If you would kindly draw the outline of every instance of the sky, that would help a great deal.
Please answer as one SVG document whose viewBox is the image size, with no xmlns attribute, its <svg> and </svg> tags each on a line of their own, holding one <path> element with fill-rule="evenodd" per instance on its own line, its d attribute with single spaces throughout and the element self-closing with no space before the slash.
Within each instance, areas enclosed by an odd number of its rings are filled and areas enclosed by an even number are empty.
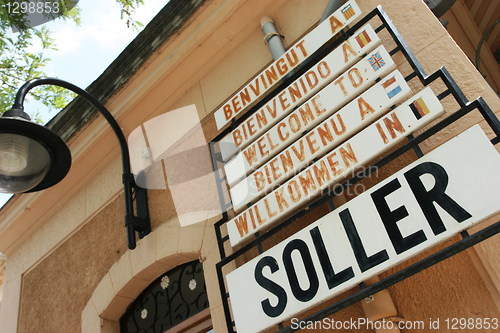
<svg viewBox="0 0 500 333">
<path fill-rule="evenodd" d="M 51 59 L 44 72 L 49 76 L 68 81 L 84 89 L 100 76 L 103 72 L 133 39 L 137 36 L 138 32 L 131 28 L 127 28 L 126 20 L 120 20 L 120 7 L 115 0 L 80 0 L 78 5 L 81 9 L 81 26 L 77 26 L 74 22 L 57 20 L 44 24 L 51 32 L 51 37 L 55 39 L 58 51 L 49 50 L 45 55 Z M 169 0 L 144 0 L 144 5 L 140 6 L 132 17 L 145 25 L 167 4 Z M 59 110 L 49 111 L 42 103 L 30 102 L 28 98 L 25 104 L 25 111 L 29 114 L 39 112 L 42 120 L 46 123 L 57 114 Z M 0 194 L 0 208 L 12 195 Z M 33 45 L 33 51 L 37 51 L 40 45 Z"/>
<path fill-rule="evenodd" d="M 45 55 L 51 59 L 44 72 L 49 76 L 54 76 L 72 83 L 82 88 L 88 87 L 99 76 L 138 34 L 135 30 L 126 26 L 126 20 L 120 20 L 120 6 L 113 0 L 80 0 L 78 5 L 81 9 L 81 27 L 69 21 L 57 20 L 45 24 L 52 32 L 51 37 L 55 39 L 58 51 L 50 50 Z M 133 17 L 145 25 L 165 6 L 168 0 L 144 0 L 145 4 L 139 7 Z M 47 113 L 44 105 L 37 105 L 37 109 L 42 115 L 42 119 L 45 123 L 57 114 L 57 110 Z"/>
</svg>

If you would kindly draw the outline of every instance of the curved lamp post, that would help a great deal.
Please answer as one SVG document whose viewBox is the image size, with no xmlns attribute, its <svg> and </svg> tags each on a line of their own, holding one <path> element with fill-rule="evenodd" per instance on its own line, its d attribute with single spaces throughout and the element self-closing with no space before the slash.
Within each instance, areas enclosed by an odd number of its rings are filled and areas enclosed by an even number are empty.
<svg viewBox="0 0 500 333">
<path fill-rule="evenodd" d="M 137 186 L 131 171 L 128 146 L 123 133 L 116 121 L 106 108 L 94 97 L 86 91 L 68 82 L 54 78 L 38 78 L 29 81 L 20 88 L 17 94 L 12 109 L 4 113 L 0 119 L 0 192 L 7 193 L 25 193 L 39 191 L 50 187 L 61 181 L 69 171 L 71 164 L 71 153 L 65 142 L 58 135 L 48 128 L 32 122 L 30 118 L 24 111 L 23 103 L 26 95 L 33 88 L 40 85 L 55 85 L 71 90 L 84 98 L 95 106 L 107 121 L 115 133 L 120 145 L 122 156 L 124 194 L 125 200 L 125 225 L 127 229 L 127 235 L 128 247 L 133 250 L 136 246 L 135 232 L 138 231 L 141 239 L 151 231 L 146 189 Z M 135 193 L 137 217 L 134 213 L 133 197 Z"/>
</svg>

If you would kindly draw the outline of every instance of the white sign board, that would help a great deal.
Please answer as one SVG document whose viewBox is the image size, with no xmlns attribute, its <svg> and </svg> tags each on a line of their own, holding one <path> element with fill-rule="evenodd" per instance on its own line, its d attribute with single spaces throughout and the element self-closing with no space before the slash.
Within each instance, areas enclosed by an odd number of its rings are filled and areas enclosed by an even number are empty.
<svg viewBox="0 0 500 333">
<path fill-rule="evenodd" d="M 349 24 L 360 16 L 361 11 L 354 0 L 350 0 L 336 11 L 328 18 L 320 24 L 307 35 L 294 45 L 283 55 L 262 72 L 255 77 L 255 79 L 238 92 L 219 108 L 214 115 L 218 131 L 239 113 L 244 111 L 263 96 L 285 76 L 316 51 Z"/>
<path fill-rule="evenodd" d="M 228 232 L 231 245 L 234 246 L 240 243 L 258 231 L 269 226 L 321 193 L 323 189 L 327 188 L 347 176 L 354 170 L 367 163 L 378 155 L 386 151 L 400 142 L 413 132 L 423 127 L 444 113 L 444 109 L 439 101 L 429 88 L 424 90 L 363 130 L 288 181 L 227 223 Z M 417 106 L 421 109 L 422 113 L 413 113 Z M 392 85 L 387 89 L 398 89 Z"/>
<path fill-rule="evenodd" d="M 381 42 L 377 35 L 370 25 L 367 24 L 356 32 L 350 38 L 321 60 L 313 67 L 276 96 L 269 101 L 262 107 L 221 140 L 221 155 L 225 162 L 237 152 L 245 147 L 290 112 L 294 109 L 294 107 L 301 104 L 321 89 L 328 83 L 336 78 L 347 69 L 360 60 L 363 55 L 369 53 Z"/>
<path fill-rule="evenodd" d="M 324 121 L 278 155 L 232 188 L 230 190 L 234 208 L 237 210 L 250 202 L 254 202 L 257 198 L 266 194 L 273 188 L 282 183 L 295 174 L 296 170 L 301 170 L 316 158 L 321 157 L 353 135 L 387 112 L 391 106 L 396 105 L 410 95 L 411 91 L 401 73 L 397 70 L 387 76 L 347 105 Z M 396 92 L 389 94 L 385 87 L 392 85 L 399 87 Z"/>
<path fill-rule="evenodd" d="M 225 169 L 229 184 L 245 176 L 247 170 L 255 170 L 300 137 L 304 132 L 313 128 L 334 112 L 338 110 L 372 85 L 376 80 L 385 76 L 395 69 L 396 65 L 383 46 L 379 46 L 360 61 L 294 111 L 288 115 L 276 125 L 270 129 L 242 151 L 237 157 L 226 164 Z M 240 167 L 243 162 L 244 170 Z"/>
<path fill-rule="evenodd" d="M 481 129 L 476 125 L 390 177 L 237 269 L 226 276 L 233 313 L 238 333 L 257 332 L 288 319 L 301 312 L 335 296 L 380 273 L 454 236 L 460 232 L 500 212 L 499 198 L 500 194 L 500 156 Z"/>
</svg>

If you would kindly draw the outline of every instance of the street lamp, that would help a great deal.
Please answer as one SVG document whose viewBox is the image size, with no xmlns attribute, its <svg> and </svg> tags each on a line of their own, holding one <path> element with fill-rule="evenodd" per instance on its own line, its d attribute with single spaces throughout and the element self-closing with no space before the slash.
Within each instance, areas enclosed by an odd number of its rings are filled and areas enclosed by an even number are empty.
<svg viewBox="0 0 500 333">
<path fill-rule="evenodd" d="M 115 133 L 119 142 L 122 155 L 123 179 L 125 203 L 125 225 L 127 229 L 127 235 L 128 247 L 133 250 L 136 246 L 135 231 L 139 233 L 140 239 L 149 234 L 151 230 L 147 197 L 147 190 L 136 185 L 131 169 L 128 146 L 123 133 L 116 121 L 106 108 L 94 97 L 86 91 L 68 82 L 54 78 L 36 78 L 25 83 L 18 91 L 12 109 L 4 113 L 0 119 L 0 192 L 7 193 L 26 193 L 39 191 L 50 187 L 61 181 L 70 170 L 71 162 L 71 153 L 64 140 L 48 128 L 32 122 L 30 118 L 24 111 L 23 103 L 26 95 L 33 88 L 40 85 L 56 85 L 73 91 L 94 105 L 105 118 Z M 137 217 L 134 213 L 133 194 L 135 196 Z"/>
</svg>

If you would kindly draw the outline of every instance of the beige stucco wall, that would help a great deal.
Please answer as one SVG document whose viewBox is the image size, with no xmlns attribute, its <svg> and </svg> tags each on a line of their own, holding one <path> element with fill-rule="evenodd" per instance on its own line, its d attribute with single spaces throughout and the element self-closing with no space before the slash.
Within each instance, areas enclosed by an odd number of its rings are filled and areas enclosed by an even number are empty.
<svg viewBox="0 0 500 333">
<path fill-rule="evenodd" d="M 175 210 L 169 190 L 152 190 L 148 192 L 153 232 L 138 243 L 137 249 L 130 251 L 126 246 L 120 160 L 118 149 L 111 136 L 109 147 L 111 152 L 91 166 L 92 177 L 78 186 L 59 207 L 28 231 L 29 235 L 23 243 L 9 253 L 0 316 L 0 331 L 4 333 L 31 332 L 35 326 L 38 332 L 117 332 L 116 322 L 133 299 L 156 277 L 179 264 L 195 259 L 203 260 L 213 325 L 216 331 L 225 331 L 225 323 L 214 265 L 220 260 L 213 225 L 217 218 L 181 229 L 175 217 Z M 284 37 L 284 46 L 289 46 L 314 26 L 326 6 L 327 0 L 306 1 L 302 0 L 216 0 L 204 5 L 194 19 L 204 28 L 189 27 L 180 33 L 181 39 L 169 40 L 127 86 L 105 105 L 119 114 L 126 134 L 146 120 L 183 106 L 195 104 L 203 124 L 206 139 L 211 140 L 217 133 L 213 117 L 214 110 L 272 60 L 270 52 L 263 42 L 259 22 L 262 16 L 271 16 Z M 500 240 L 497 236 L 389 289 L 398 310 L 398 316 L 410 320 L 432 317 L 470 316 L 499 317 L 500 264 L 498 258 Z M 469 61 L 423 3 L 418 1 L 358 0 L 363 13 L 367 13 L 380 3 L 428 74 L 445 65 L 470 100 L 482 96 L 496 114 L 500 116 L 500 102 Z M 491 134 L 478 115 L 474 114 L 422 144 L 423 152 L 428 152 L 461 131 L 479 122 L 487 133 Z M 292 229 L 269 240 L 267 247 L 329 211 L 323 206 L 318 212 L 297 223 Z M 85 143 L 84 136 L 99 133 L 101 126 L 96 121 L 71 147 L 85 157 Z M 359 303 L 337 314 L 336 318 L 355 318 L 365 315 Z M 413 160 L 415 156 L 410 155 L 384 168 L 382 178 Z M 410 68 L 398 53 L 394 58 L 403 74 L 409 74 Z M 444 104 L 448 115 L 459 107 L 446 98 Z M 415 92 L 422 88 L 415 79 L 409 83 Z M 107 134 L 100 139 L 107 142 Z M 386 37 L 383 42 L 391 45 Z M 436 85 L 435 92 L 442 88 Z M 435 249 L 418 257 L 432 253 Z"/>
<path fill-rule="evenodd" d="M 453 37 L 456 42 L 472 62 L 475 63 L 476 59 L 476 52 L 482 35 L 466 6 L 464 0 L 460 0 L 455 2 L 452 8 L 444 14 L 442 18 L 448 20 L 447 30 Z M 494 57 L 490 48 L 486 42 L 483 43 L 480 56 L 481 61 L 480 65 L 482 70 L 490 84 L 498 91 L 500 84 L 500 68 Z"/>
</svg>

